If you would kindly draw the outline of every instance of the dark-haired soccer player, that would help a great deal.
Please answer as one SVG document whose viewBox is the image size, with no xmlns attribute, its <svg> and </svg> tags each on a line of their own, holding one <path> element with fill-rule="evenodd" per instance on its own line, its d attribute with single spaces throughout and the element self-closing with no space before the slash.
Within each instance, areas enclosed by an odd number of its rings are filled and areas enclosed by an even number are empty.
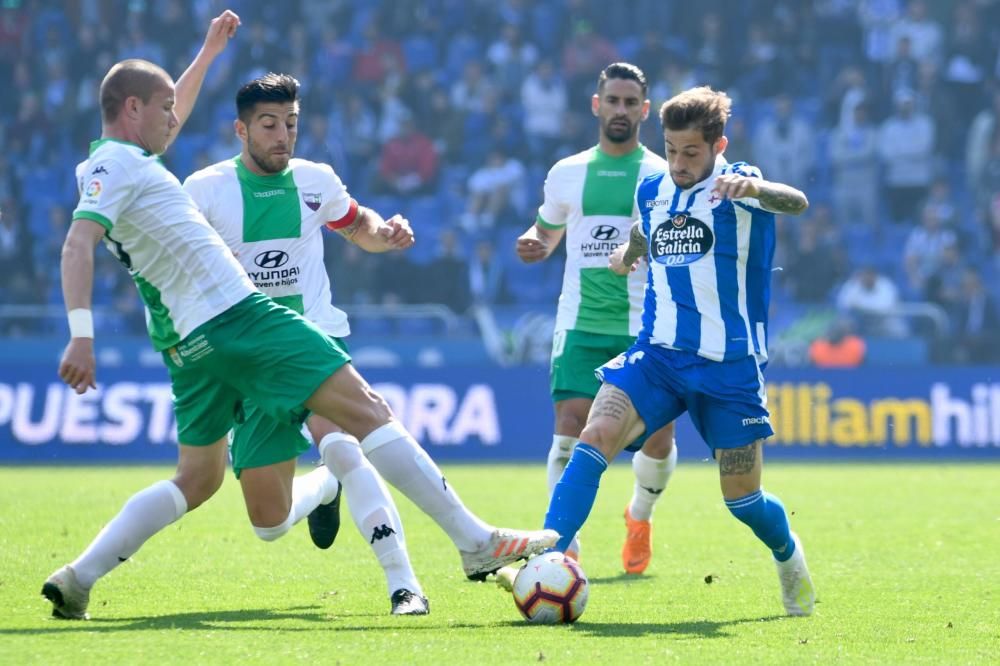
<svg viewBox="0 0 1000 666">
<path fill-rule="evenodd" d="M 331 228 L 370 253 L 404 249 L 415 242 L 407 220 L 397 215 L 386 222 L 372 209 L 358 206 L 330 166 L 293 158 L 299 119 L 299 82 L 288 74 L 268 74 L 244 84 L 237 93 L 235 131 L 243 144 L 241 154 L 194 173 L 184 181 L 184 189 L 231 249 L 259 290 L 313 322 L 341 348 L 350 331 L 346 314 L 331 304 L 331 290 L 323 259 L 323 227 Z M 430 608 L 410 563 L 398 510 L 376 470 L 364 455 L 357 439 L 321 416 L 313 415 L 306 422 L 326 464 L 294 480 L 290 507 L 286 488 L 293 476 L 297 457 L 312 446 L 299 427 L 270 417 L 250 398 L 242 402 L 242 418 L 235 423 L 230 450 L 233 469 L 243 488 L 254 533 L 268 542 L 282 536 L 307 514 L 312 537 L 322 547 L 329 546 L 334 535 L 328 525 L 339 525 L 338 479 L 345 490 L 352 518 L 384 570 L 393 614 L 426 614 Z M 430 513 L 449 510 L 436 501 L 441 479 L 415 472 L 413 451 L 397 457 L 376 447 L 368 452 L 391 481 Z M 308 490 L 315 485 L 326 490 L 322 496 Z"/>
<path fill-rule="evenodd" d="M 598 122 L 599 144 L 556 163 L 549 171 L 544 188 L 544 199 L 534 224 L 518 239 L 516 249 L 523 262 L 532 263 L 548 258 L 565 235 L 567 256 L 553 339 L 551 370 L 551 391 L 555 412 L 555 430 L 547 461 L 549 487 L 552 491 L 575 447 L 600 384 L 593 371 L 631 346 L 640 329 L 644 284 L 640 276 L 618 276 L 606 270 L 611 250 L 626 242 L 634 213 L 636 184 L 648 175 L 668 168 L 665 160 L 639 143 L 639 128 L 649 115 L 648 84 L 643 71 L 630 63 L 613 63 L 600 73 L 590 107 Z M 622 552 L 622 566 L 627 573 L 641 573 L 649 566 L 651 555 L 652 512 L 676 465 L 673 423 L 651 434 L 632 458 L 635 480 L 632 498 L 625 510 L 626 537 Z M 579 543 L 575 536 L 566 553 L 574 558 L 579 558 Z"/>
<path fill-rule="evenodd" d="M 718 461 L 722 493 L 727 507 L 770 549 L 777 566 L 786 613 L 793 615 L 812 614 L 815 596 L 800 540 L 791 530 L 782 502 L 761 488 L 762 442 L 772 434 L 760 366 L 766 359 L 769 283 L 775 239 L 774 213 L 797 215 L 809 206 L 805 195 L 792 187 L 763 180 L 756 168 L 717 160 L 726 147 L 725 127 L 732 103 L 726 94 L 703 87 L 688 90 L 666 101 L 660 111 L 669 169 L 644 178 L 635 195 L 641 219 L 633 225 L 628 242 L 613 253 L 608 267 L 619 276 L 636 270 L 639 257 L 647 258 L 645 302 L 639 339 L 624 353 L 601 368 L 602 385 L 572 457 L 554 491 L 544 525 L 561 533 L 557 549 L 565 549 L 591 511 L 601 476 L 610 460 L 647 431 L 654 431 L 686 411 Z"/>
<path fill-rule="evenodd" d="M 61 271 L 71 336 L 59 367 L 60 378 L 80 394 L 96 386 L 91 307 L 94 249 L 101 240 L 131 273 L 148 311 L 148 329 L 155 348 L 163 354 L 171 379 L 180 445 L 177 474 L 134 495 L 78 559 L 52 573 L 42 590 L 57 617 L 84 618 L 94 582 L 135 553 L 147 539 L 214 495 L 224 476 L 228 432 L 240 418 L 241 406 L 247 398 L 272 419 L 291 425 L 300 424 L 310 410 L 336 423 L 369 450 L 378 449 L 436 484 L 432 516 L 458 545 L 466 575 L 481 576 L 551 545 L 557 535 L 548 531 L 524 532 L 491 528 L 467 510 L 431 460 L 396 419 L 386 403 L 354 369 L 346 352 L 312 323 L 258 291 L 228 247 L 159 159 L 190 112 L 207 66 L 235 32 L 240 19 L 229 11 L 214 19 L 202 51 L 177 85 L 163 69 L 143 60 L 127 60 L 114 65 L 101 84 L 102 140 L 92 143 L 90 156 L 77 170 L 81 193 L 63 249 Z M 338 222 L 345 227 L 366 216 L 353 201 Z M 284 506 L 291 505 L 291 468 L 289 464 L 283 494 Z"/>
</svg>

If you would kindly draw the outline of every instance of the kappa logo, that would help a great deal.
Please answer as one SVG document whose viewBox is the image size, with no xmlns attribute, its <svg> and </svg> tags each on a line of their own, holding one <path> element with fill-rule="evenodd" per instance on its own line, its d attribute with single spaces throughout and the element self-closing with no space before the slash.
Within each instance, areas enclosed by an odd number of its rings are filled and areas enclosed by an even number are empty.
<svg viewBox="0 0 1000 666">
<path fill-rule="evenodd" d="M 614 226 L 608 225 L 598 225 L 591 230 L 591 235 L 595 240 L 608 241 L 618 238 L 620 235 L 620 230 Z"/>
<path fill-rule="evenodd" d="M 98 165 L 91 173 L 91 175 L 94 176 L 101 174 L 109 175 L 109 173 L 103 165 Z"/>
<path fill-rule="evenodd" d="M 267 250 L 256 255 L 254 259 L 254 263 L 261 268 L 270 269 L 278 268 L 286 264 L 289 260 L 289 256 L 286 252 L 278 250 Z"/>
<path fill-rule="evenodd" d="M 303 200 L 308 207 L 313 211 L 317 211 L 322 203 L 322 193 L 303 193 Z"/>
<path fill-rule="evenodd" d="M 386 538 L 395 533 L 394 529 L 386 524 L 382 524 L 374 528 L 371 539 L 370 544 L 374 544 L 375 541 Z"/>
</svg>

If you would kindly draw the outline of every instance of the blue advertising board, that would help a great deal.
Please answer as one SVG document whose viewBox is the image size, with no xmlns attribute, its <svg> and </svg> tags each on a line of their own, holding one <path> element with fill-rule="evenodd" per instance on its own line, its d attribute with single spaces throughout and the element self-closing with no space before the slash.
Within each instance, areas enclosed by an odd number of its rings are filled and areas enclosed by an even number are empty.
<svg viewBox="0 0 1000 666">
<path fill-rule="evenodd" d="M 860 369 L 848 371 L 793 371 L 774 368 L 768 370 L 768 393 L 774 437 L 767 444 L 767 458 L 1000 458 L 1000 368 L 962 368 L 926 367 L 887 372 L 883 369 Z M 154 365 L 101 369 L 99 388 L 80 397 L 57 380 L 54 363 L 4 363 L 0 370 L 0 464 L 143 462 L 170 462 L 176 457 L 170 386 L 165 369 Z M 363 369 L 365 375 L 414 435 L 438 461 L 543 461 L 550 443 L 553 421 L 546 366 L 504 368 L 483 365 L 470 367 Z M 679 419 L 677 436 L 682 459 L 703 459 L 710 454 L 686 416 Z"/>
</svg>

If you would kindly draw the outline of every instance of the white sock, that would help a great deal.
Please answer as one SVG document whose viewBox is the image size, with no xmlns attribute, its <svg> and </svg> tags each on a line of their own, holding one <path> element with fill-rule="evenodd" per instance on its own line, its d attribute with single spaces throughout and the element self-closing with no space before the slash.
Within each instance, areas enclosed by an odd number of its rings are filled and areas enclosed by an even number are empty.
<svg viewBox="0 0 1000 666">
<path fill-rule="evenodd" d="M 317 506 L 331 502 L 336 496 L 339 485 L 338 481 L 326 466 L 322 466 L 304 475 L 293 478 L 292 503 L 290 512 L 284 521 L 276 526 L 268 527 L 251 526 L 256 535 L 264 541 L 273 541 L 285 535 L 293 526 L 311 513 Z"/>
<path fill-rule="evenodd" d="M 252 525 L 253 532 L 261 539 L 268 542 L 276 540 L 288 532 L 294 524 L 292 520 L 292 514 L 289 514 L 283 522 L 275 526 L 269 527 L 261 527 Z"/>
<path fill-rule="evenodd" d="M 335 499 L 340 485 L 337 479 L 326 466 L 321 466 L 304 475 L 296 476 L 293 481 L 292 502 L 290 517 L 293 525 L 307 516 L 320 504 L 328 504 Z"/>
<path fill-rule="evenodd" d="M 389 596 L 401 587 L 423 596 L 422 589 L 413 571 L 407 552 L 402 524 L 392 497 L 373 466 L 363 455 L 357 439 L 346 433 L 331 433 L 322 439 L 319 446 L 324 463 L 337 476 L 341 478 L 349 509 L 356 525 L 363 538 L 368 542 L 385 573 Z"/>
<path fill-rule="evenodd" d="M 371 432 L 361 443 L 362 450 L 384 479 L 398 489 L 434 520 L 448 535 L 459 550 L 468 552 L 480 550 L 492 536 L 493 528 L 482 521 L 466 508 L 436 465 L 398 421 L 392 421 Z"/>
<path fill-rule="evenodd" d="M 578 438 L 561 435 L 553 435 L 552 443 L 548 454 L 547 463 L 547 477 L 550 494 L 559 480 L 563 471 L 572 455 L 573 450 L 579 441 Z"/>
<path fill-rule="evenodd" d="M 677 461 L 677 448 L 675 444 L 666 458 L 661 460 L 648 456 L 641 451 L 636 451 L 632 460 L 632 464 L 635 477 L 634 491 L 629 508 L 629 512 L 632 518 L 638 520 L 651 520 L 654 506 L 666 487 Z"/>
<path fill-rule="evenodd" d="M 184 515 L 187 510 L 187 502 L 179 488 L 169 480 L 163 480 L 133 495 L 125 504 L 120 511 L 99 533 L 87 548 L 71 565 L 81 585 L 89 589 L 100 578 L 133 555 L 152 536 Z"/>
<path fill-rule="evenodd" d="M 424 594 L 410 563 L 401 522 L 387 489 L 370 463 L 366 462 L 344 477 L 343 481 L 349 509 L 356 525 L 378 560 L 384 571 L 389 595 L 398 590 L 404 588 L 418 595 Z"/>
</svg>

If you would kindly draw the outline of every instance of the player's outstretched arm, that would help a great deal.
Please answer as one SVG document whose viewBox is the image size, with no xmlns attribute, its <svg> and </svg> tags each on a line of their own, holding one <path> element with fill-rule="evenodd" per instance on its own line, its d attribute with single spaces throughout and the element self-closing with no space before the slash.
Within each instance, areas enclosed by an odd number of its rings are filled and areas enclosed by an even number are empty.
<svg viewBox="0 0 1000 666">
<path fill-rule="evenodd" d="M 555 249 L 565 233 L 565 226 L 557 229 L 549 229 L 536 223 L 517 238 L 515 250 L 523 263 L 533 263 L 547 259 Z"/>
<path fill-rule="evenodd" d="M 78 218 L 73 221 L 63 245 L 61 259 L 61 272 L 62 290 L 70 324 L 71 339 L 64 352 L 58 371 L 60 378 L 80 395 L 90 388 L 96 388 L 96 363 L 93 346 L 93 327 L 91 309 L 94 259 L 94 249 L 105 233 L 105 228 L 100 224 L 91 220 Z"/>
<path fill-rule="evenodd" d="M 785 184 L 767 181 L 754 177 L 735 174 L 723 174 L 715 179 L 714 193 L 723 198 L 733 199 L 754 198 L 767 210 L 778 214 L 797 215 L 805 211 L 809 204 L 806 195 L 797 189 Z"/>
<path fill-rule="evenodd" d="M 212 21 L 201 48 L 193 61 L 176 82 L 175 91 L 175 112 L 180 123 L 171 138 L 171 142 L 176 137 L 193 110 L 201 87 L 209 67 L 216 57 L 225 49 L 228 42 L 235 34 L 240 22 L 239 16 L 230 10 L 226 10 Z"/>
<path fill-rule="evenodd" d="M 638 260 L 646 254 L 648 242 L 642 228 L 641 221 L 635 221 L 631 228 L 628 243 L 618 246 L 609 257 L 609 269 L 619 275 L 624 275 L 637 270 Z"/>
<path fill-rule="evenodd" d="M 366 251 L 376 253 L 407 249 L 416 243 L 413 231 L 408 220 L 400 214 L 396 214 L 388 220 L 384 220 L 377 212 L 366 207 L 358 206 L 356 215 L 352 221 L 345 226 L 327 226 Z"/>
</svg>

